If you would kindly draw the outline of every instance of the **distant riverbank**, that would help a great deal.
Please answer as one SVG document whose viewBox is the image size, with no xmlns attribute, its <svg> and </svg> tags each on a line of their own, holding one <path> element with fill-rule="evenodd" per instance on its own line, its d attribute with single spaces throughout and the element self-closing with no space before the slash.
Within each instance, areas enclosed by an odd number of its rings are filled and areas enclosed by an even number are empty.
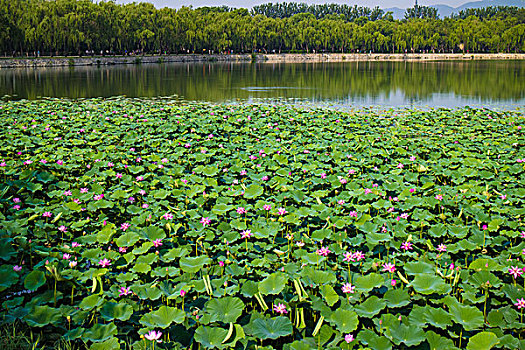
<svg viewBox="0 0 525 350">
<path fill-rule="evenodd" d="M 0 68 L 22 68 L 64 66 L 85 66 L 154 63 L 181 62 L 248 62 L 252 61 L 257 62 L 279 63 L 324 62 L 363 61 L 435 61 L 458 60 L 525 60 L 525 54 L 509 53 L 485 54 L 477 54 L 449 53 L 445 54 L 429 53 L 400 54 L 378 53 L 312 53 L 310 54 L 259 54 L 255 55 L 245 54 L 220 55 L 216 54 L 208 55 L 170 55 L 148 56 L 116 56 L 72 57 L 8 58 L 0 59 Z"/>
</svg>

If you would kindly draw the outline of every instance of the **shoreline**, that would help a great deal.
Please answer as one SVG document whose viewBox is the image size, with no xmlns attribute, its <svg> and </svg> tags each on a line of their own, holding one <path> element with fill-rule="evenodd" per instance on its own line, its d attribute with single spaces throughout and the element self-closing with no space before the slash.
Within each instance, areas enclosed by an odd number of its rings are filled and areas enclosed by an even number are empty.
<svg viewBox="0 0 525 350">
<path fill-rule="evenodd" d="M 188 55 L 166 55 L 144 56 L 116 56 L 76 57 L 4 58 L 0 59 L 0 69 L 7 68 L 29 68 L 46 67 L 115 65 L 132 64 L 170 63 L 174 62 L 183 63 L 222 62 L 246 62 L 269 63 L 302 63 L 343 62 L 366 61 L 451 61 L 488 60 L 525 60 L 525 53 L 492 53 L 488 54 L 472 53 L 465 54 L 461 53 L 409 53 L 405 54 L 395 53 L 329 53 L 287 54 L 258 54 L 254 56 L 250 54 L 243 54 L 221 55 L 217 54 L 207 55 L 192 54 Z"/>
</svg>

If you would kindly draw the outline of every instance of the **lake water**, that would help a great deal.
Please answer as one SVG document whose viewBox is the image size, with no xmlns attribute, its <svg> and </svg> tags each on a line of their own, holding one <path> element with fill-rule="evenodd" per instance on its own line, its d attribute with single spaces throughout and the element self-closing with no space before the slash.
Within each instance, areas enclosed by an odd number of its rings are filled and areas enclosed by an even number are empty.
<svg viewBox="0 0 525 350">
<path fill-rule="evenodd" d="M 34 99 L 45 97 L 85 98 L 124 95 L 130 97 L 156 97 L 177 95 L 180 99 L 217 102 L 246 101 L 275 101 L 349 108 L 365 106 L 422 107 L 456 107 L 467 106 L 498 108 L 517 108 L 525 106 L 525 61 L 447 61 L 443 62 L 365 62 L 277 64 L 267 63 L 175 63 L 85 67 L 62 67 L 0 70 L 0 96 L 8 95 L 14 99 Z"/>
</svg>

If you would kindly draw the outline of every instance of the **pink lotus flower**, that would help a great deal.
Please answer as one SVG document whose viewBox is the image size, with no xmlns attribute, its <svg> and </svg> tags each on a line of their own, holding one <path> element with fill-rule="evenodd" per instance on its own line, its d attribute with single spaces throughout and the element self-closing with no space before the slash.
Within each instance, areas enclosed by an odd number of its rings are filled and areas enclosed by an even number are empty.
<svg viewBox="0 0 525 350">
<path fill-rule="evenodd" d="M 87 193 L 88 192 L 88 188 L 81 188 L 80 191 L 80 193 Z"/>
<path fill-rule="evenodd" d="M 414 190 L 416 189 L 413 188 L 409 189 L 410 194 L 411 193 L 414 193 L 416 191 Z"/>
<path fill-rule="evenodd" d="M 283 215 L 287 213 L 286 209 L 281 207 L 279 208 L 278 209 L 278 213 L 279 215 Z"/>
<path fill-rule="evenodd" d="M 63 161 L 62 160 L 58 160 L 56 163 L 59 165 L 63 165 Z"/>
<path fill-rule="evenodd" d="M 52 217 L 52 213 L 50 212 L 45 212 L 41 215 L 44 217 L 48 217 L 48 218 Z"/>
<path fill-rule="evenodd" d="M 225 265 L 224 261 L 219 261 L 219 265 L 220 267 L 224 267 Z"/>
<path fill-rule="evenodd" d="M 447 249 L 446 245 L 442 244 L 440 244 L 437 249 L 440 252 L 446 252 L 447 250 Z"/>
<path fill-rule="evenodd" d="M 74 247 L 78 247 L 81 245 L 77 242 L 72 242 L 72 244 L 71 244 L 74 249 Z"/>
<path fill-rule="evenodd" d="M 245 230 L 241 232 L 241 238 L 245 239 L 249 238 L 254 234 L 250 231 L 252 230 Z"/>
<path fill-rule="evenodd" d="M 262 178 L 263 181 L 268 181 L 269 179 L 270 178 L 266 175 L 265 174 Z"/>
<path fill-rule="evenodd" d="M 72 261 L 69 262 L 69 264 L 70 268 L 72 268 L 76 266 L 77 265 L 77 261 L 72 260 Z"/>
<path fill-rule="evenodd" d="M 394 279 L 392 279 L 391 282 L 391 286 L 395 286 L 397 283 L 398 282 Z"/>
<path fill-rule="evenodd" d="M 514 278 L 518 278 L 517 277 L 522 275 L 523 274 L 523 270 L 522 269 L 517 267 L 518 266 L 512 266 L 508 271 L 509 274 L 513 275 Z"/>
<path fill-rule="evenodd" d="M 522 299 L 516 299 L 517 303 L 513 304 L 519 309 L 525 308 L 525 298 L 520 298 Z"/>
<path fill-rule="evenodd" d="M 62 225 L 57 229 L 62 232 L 67 232 L 67 227 L 63 225 Z"/>
<path fill-rule="evenodd" d="M 247 171 L 246 170 L 242 170 L 240 173 L 241 176 L 247 175 Z"/>
<path fill-rule="evenodd" d="M 16 203 L 20 203 L 21 202 L 20 198 L 13 198 L 13 202 Z"/>
<path fill-rule="evenodd" d="M 68 190 L 64 192 L 64 195 L 67 196 L 71 196 L 72 194 L 73 193 L 69 190 Z"/>
<path fill-rule="evenodd" d="M 16 264 L 13 268 L 14 271 L 19 272 L 22 270 L 22 267 L 17 265 Z"/>
<path fill-rule="evenodd" d="M 267 211 L 270 211 L 272 207 L 272 206 L 268 204 L 264 204 L 266 205 L 263 205 L 263 209 Z"/>
<path fill-rule="evenodd" d="M 350 293 L 354 293 L 355 291 L 355 286 L 352 286 L 351 283 L 345 283 L 342 287 L 342 291 L 347 294 Z"/>
<path fill-rule="evenodd" d="M 202 218 L 201 218 L 200 222 L 203 226 L 204 227 L 211 224 L 211 219 L 210 221 L 209 217 L 204 217 Z"/>
<path fill-rule="evenodd" d="M 127 249 L 126 247 L 119 247 L 119 252 L 121 253 L 125 253 Z"/>
<path fill-rule="evenodd" d="M 346 184 L 347 182 L 348 181 L 344 178 L 340 178 L 339 180 L 341 184 Z"/>
<path fill-rule="evenodd" d="M 435 198 L 435 199 L 439 200 L 443 200 L 443 196 L 439 194 L 440 195 L 436 195 Z"/>
<path fill-rule="evenodd" d="M 161 217 L 166 220 L 170 220 L 173 219 L 173 215 L 170 213 L 166 213 Z"/>
<path fill-rule="evenodd" d="M 162 239 L 157 239 L 153 241 L 154 248 L 155 247 L 157 247 L 162 246 L 162 242 L 161 244 Z"/>
<path fill-rule="evenodd" d="M 411 160 L 409 161 L 415 161 L 416 159 L 416 157 L 415 156 L 411 156 L 409 159 Z"/>
<path fill-rule="evenodd" d="M 159 340 L 162 335 L 162 332 L 153 330 L 151 331 L 150 331 L 146 334 L 143 336 L 147 339 L 151 341 L 155 341 L 159 343 L 163 342 L 161 341 L 163 340 Z"/>
<path fill-rule="evenodd" d="M 131 225 L 128 223 L 122 223 L 120 228 L 122 229 L 120 230 L 126 231 Z"/>
<path fill-rule="evenodd" d="M 70 254 L 66 253 L 63 254 L 63 259 L 65 260 L 69 260 L 71 256 Z"/>
<path fill-rule="evenodd" d="M 350 343 L 354 340 L 354 336 L 351 334 L 346 334 L 344 338 L 345 342 Z"/>
<path fill-rule="evenodd" d="M 278 303 L 276 306 L 275 304 L 273 310 L 278 313 L 283 314 L 289 313 L 288 312 L 285 305 L 281 303 Z"/>
<path fill-rule="evenodd" d="M 397 168 L 402 169 L 403 169 L 404 165 L 401 163 L 400 162 L 397 166 Z"/>
<path fill-rule="evenodd" d="M 316 254 L 322 256 L 326 257 L 331 252 L 328 247 L 321 247 L 321 248 L 316 250 Z"/>
<path fill-rule="evenodd" d="M 366 196 L 366 194 L 368 194 L 372 193 L 372 190 L 368 188 L 365 188 L 364 192 Z"/>
<path fill-rule="evenodd" d="M 124 296 L 128 295 L 132 293 L 130 289 L 130 287 L 120 287 L 119 292 L 119 296 Z"/>
<path fill-rule="evenodd" d="M 238 207 L 236 210 L 237 213 L 240 214 L 245 214 L 247 212 L 245 208 L 243 207 Z"/>
<path fill-rule="evenodd" d="M 103 259 L 99 261 L 99 265 L 102 267 L 106 267 L 111 265 L 111 261 L 106 258 Z"/>
<path fill-rule="evenodd" d="M 383 266 L 383 271 L 386 271 L 392 273 L 396 270 L 394 269 L 396 269 L 394 264 L 390 263 L 385 263 Z"/>
<path fill-rule="evenodd" d="M 323 179 L 325 179 L 327 176 L 327 174 L 325 173 L 323 173 L 319 176 Z"/>
<path fill-rule="evenodd" d="M 345 203 L 345 201 L 343 200 L 339 200 L 336 202 L 340 205 L 344 205 Z"/>
<path fill-rule="evenodd" d="M 146 209 L 150 206 L 146 203 L 144 203 L 143 205 L 142 203 L 142 208 Z"/>
<path fill-rule="evenodd" d="M 364 259 L 365 257 L 365 255 L 360 251 L 355 251 L 357 252 L 353 253 L 353 257 L 356 261 L 360 261 Z"/>
<path fill-rule="evenodd" d="M 401 244 L 401 249 L 405 250 L 406 251 L 411 250 L 413 249 L 412 244 L 411 242 L 406 241 Z"/>
<path fill-rule="evenodd" d="M 180 292 L 180 296 L 183 297 L 185 296 L 187 292 L 185 290 L 181 290 Z"/>
<path fill-rule="evenodd" d="M 119 173 L 116 173 L 115 177 L 116 175 L 116 179 L 117 177 L 118 179 L 122 178 L 123 174 Z"/>
</svg>

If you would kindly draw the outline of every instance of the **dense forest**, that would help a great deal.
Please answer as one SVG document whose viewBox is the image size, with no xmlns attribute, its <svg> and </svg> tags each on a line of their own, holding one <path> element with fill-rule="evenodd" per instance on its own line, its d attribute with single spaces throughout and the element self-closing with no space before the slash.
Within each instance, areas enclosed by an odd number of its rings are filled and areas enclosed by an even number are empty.
<svg viewBox="0 0 525 350">
<path fill-rule="evenodd" d="M 525 9 L 512 7 L 489 8 L 463 11 L 448 18 L 440 19 L 434 9 L 421 6 L 408 9 L 403 20 L 394 20 L 390 13 L 385 13 L 379 8 L 372 9 L 342 5 L 309 5 L 294 3 L 268 4 L 257 6 L 250 10 L 221 7 L 206 7 L 194 9 L 190 7 L 157 9 L 150 3 L 117 4 L 112 1 L 70 0 L 0 0 L 0 55 L 11 56 L 55 55 L 180 53 L 314 52 L 471 52 L 525 52 Z"/>
</svg>

